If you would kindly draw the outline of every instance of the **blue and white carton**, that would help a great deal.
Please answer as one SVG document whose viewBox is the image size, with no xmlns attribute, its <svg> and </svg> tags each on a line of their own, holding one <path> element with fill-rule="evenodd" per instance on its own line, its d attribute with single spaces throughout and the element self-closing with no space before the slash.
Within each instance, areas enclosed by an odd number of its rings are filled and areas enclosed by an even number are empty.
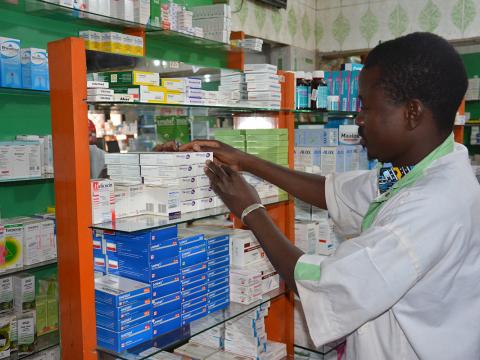
<svg viewBox="0 0 480 360">
<path fill-rule="evenodd" d="M 151 289 L 150 285 L 129 279 L 112 275 L 107 275 L 95 279 L 95 300 L 104 303 L 113 307 L 118 307 L 127 306 L 143 300 L 151 298 Z"/>
<path fill-rule="evenodd" d="M 20 40 L 11 38 L 0 37 L 0 87 L 22 88 L 21 75 L 21 68 L 20 45 Z"/>
<path fill-rule="evenodd" d="M 21 59 L 22 81 L 23 88 L 37 90 L 49 91 L 48 55 L 46 49 L 30 48 L 25 48 L 21 50 Z"/>
</svg>

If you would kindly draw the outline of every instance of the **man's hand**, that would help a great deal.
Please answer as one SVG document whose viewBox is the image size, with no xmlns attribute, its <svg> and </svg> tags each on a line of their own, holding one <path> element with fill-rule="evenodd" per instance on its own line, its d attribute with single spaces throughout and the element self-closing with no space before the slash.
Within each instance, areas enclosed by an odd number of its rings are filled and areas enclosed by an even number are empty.
<svg viewBox="0 0 480 360">
<path fill-rule="evenodd" d="M 234 215 L 241 219 L 242 212 L 249 206 L 256 203 L 262 204 L 257 192 L 239 173 L 228 166 L 223 164 L 217 164 L 211 161 L 206 161 L 205 172 L 208 177 L 209 177 L 212 188 Z"/>
<path fill-rule="evenodd" d="M 162 144 L 157 144 L 152 150 L 152 151 L 157 152 L 175 152 L 179 151 L 179 149 L 177 143 L 174 141 L 169 141 L 169 142 Z"/>
<path fill-rule="evenodd" d="M 239 171 L 246 170 L 245 165 L 249 158 L 249 155 L 241 151 L 221 142 L 214 140 L 196 140 L 187 144 L 180 146 L 179 151 L 211 152 L 213 152 L 215 158 L 222 163 L 227 165 L 234 170 Z"/>
</svg>

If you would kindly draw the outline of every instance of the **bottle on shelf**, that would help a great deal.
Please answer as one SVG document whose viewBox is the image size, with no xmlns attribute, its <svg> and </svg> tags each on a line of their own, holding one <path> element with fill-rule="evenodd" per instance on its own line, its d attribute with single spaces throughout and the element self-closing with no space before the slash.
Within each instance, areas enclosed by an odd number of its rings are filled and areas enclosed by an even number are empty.
<svg viewBox="0 0 480 360">
<path fill-rule="evenodd" d="M 305 102 L 304 100 L 307 95 L 307 91 L 308 91 L 305 81 L 305 72 L 301 71 L 298 71 L 295 73 L 296 77 L 296 88 L 295 99 L 296 109 L 303 109 L 305 108 L 304 104 Z"/>
<path fill-rule="evenodd" d="M 311 72 L 306 72 L 305 75 L 305 82 L 307 90 L 306 91 L 306 96 L 304 99 L 303 108 L 306 109 L 310 109 L 310 102 L 312 86 L 313 81 L 313 77 Z"/>
<path fill-rule="evenodd" d="M 312 87 L 310 99 L 310 109 L 314 110 L 318 109 L 327 110 L 327 98 L 329 94 L 328 86 L 324 78 L 324 71 L 313 71 L 313 79 L 311 87 Z"/>
</svg>

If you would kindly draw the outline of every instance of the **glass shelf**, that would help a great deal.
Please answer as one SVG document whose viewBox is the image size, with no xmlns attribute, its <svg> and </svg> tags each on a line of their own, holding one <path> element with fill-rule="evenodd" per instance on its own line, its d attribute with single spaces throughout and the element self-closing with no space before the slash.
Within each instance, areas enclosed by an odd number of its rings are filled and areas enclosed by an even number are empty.
<svg viewBox="0 0 480 360">
<path fill-rule="evenodd" d="M 49 175 L 44 175 L 40 177 L 19 178 L 11 179 L 0 179 L 0 183 L 7 183 L 26 182 L 45 181 L 53 180 L 54 179 L 54 175 L 52 174 L 47 174 Z"/>
<path fill-rule="evenodd" d="M 43 0 L 24 0 L 22 1 L 0 0 L 0 8 L 20 12 L 25 12 L 40 17 L 82 25 L 90 25 L 98 27 L 103 27 L 121 32 L 128 28 L 144 30 L 146 33 L 148 46 L 148 38 L 167 44 L 171 43 L 177 46 L 181 43 L 184 47 L 193 49 L 200 48 L 204 50 L 238 52 L 242 51 L 255 52 L 255 51 L 212 40 L 198 37 L 182 33 L 176 31 L 166 30 L 160 27 L 147 24 L 147 25 L 130 21 L 115 18 L 108 16 L 78 10 L 56 4 Z"/>
<path fill-rule="evenodd" d="M 251 113 L 254 112 L 274 112 L 287 111 L 289 110 L 284 110 L 272 108 L 261 108 L 237 106 L 217 105 L 207 105 L 185 104 L 171 104 L 131 102 L 87 102 L 88 105 L 95 106 L 96 109 L 108 109 L 113 108 L 119 110 L 133 108 L 143 110 L 156 110 L 161 111 L 162 108 L 165 113 L 172 114 L 181 112 L 186 113 L 190 113 L 193 115 L 209 116 L 217 114 Z"/>
<path fill-rule="evenodd" d="M 28 89 L 18 88 L 14 88 L 0 87 L 0 95 L 5 95 L 26 96 L 44 97 L 48 98 L 50 96 L 50 92 L 49 91 L 45 91 Z"/>
<path fill-rule="evenodd" d="M 118 353 L 98 347 L 99 359 L 117 359 L 134 360 L 147 359 L 148 357 L 167 349 L 177 346 L 187 341 L 192 337 L 200 334 L 226 322 L 249 312 L 261 305 L 279 298 L 287 293 L 285 289 L 280 288 L 263 295 L 262 299 L 249 305 L 245 305 L 231 302 L 228 308 L 215 312 L 195 321 L 190 324 L 159 336 L 145 343 L 121 353 Z"/>
<path fill-rule="evenodd" d="M 57 264 L 57 259 L 52 259 L 54 260 L 50 260 L 38 263 L 31 265 L 26 265 L 21 268 L 14 269 L 10 269 L 5 271 L 0 270 L 0 277 L 6 276 L 7 275 L 11 275 L 27 271 L 34 270 L 40 270 L 47 267 Z"/>
<path fill-rule="evenodd" d="M 206 218 L 226 214 L 227 214 L 231 211 L 225 206 L 182 214 L 180 218 L 174 219 L 170 219 L 166 216 L 152 215 L 140 215 L 117 219 L 115 222 L 108 222 L 91 225 L 92 229 L 122 232 L 129 233 L 141 231 L 145 231 L 168 226 Z M 262 199 L 262 203 L 265 205 L 271 205 L 280 203 L 288 200 L 288 195 L 276 196 Z"/>
</svg>

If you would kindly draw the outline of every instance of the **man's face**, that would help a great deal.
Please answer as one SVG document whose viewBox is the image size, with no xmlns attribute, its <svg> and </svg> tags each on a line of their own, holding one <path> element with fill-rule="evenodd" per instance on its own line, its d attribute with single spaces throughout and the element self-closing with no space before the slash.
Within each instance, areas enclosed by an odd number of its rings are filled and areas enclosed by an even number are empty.
<svg viewBox="0 0 480 360">
<path fill-rule="evenodd" d="M 405 107 L 402 105 L 397 105 L 393 103 L 382 88 L 377 84 L 380 77 L 380 70 L 376 67 L 362 70 L 359 81 L 359 97 L 362 103 L 362 108 L 357 117 L 356 122 L 359 127 L 359 132 L 362 137 L 362 145 L 366 146 L 370 158 L 377 159 L 382 162 L 393 162 L 408 149 L 407 138 L 407 133 L 405 125 Z"/>
</svg>

